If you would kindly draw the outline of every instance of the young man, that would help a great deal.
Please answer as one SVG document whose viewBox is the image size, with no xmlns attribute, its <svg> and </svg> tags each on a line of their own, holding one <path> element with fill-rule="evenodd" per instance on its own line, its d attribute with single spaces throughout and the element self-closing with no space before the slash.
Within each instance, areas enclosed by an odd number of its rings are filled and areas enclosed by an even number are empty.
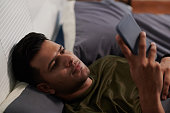
<svg viewBox="0 0 170 113">
<path fill-rule="evenodd" d="M 23 38 L 14 48 L 12 55 L 12 63 L 13 71 L 15 76 L 18 80 L 26 82 L 35 86 L 39 90 L 56 96 L 63 99 L 65 102 L 65 108 L 63 112 L 74 113 L 99 113 L 103 112 L 110 113 L 127 112 L 134 113 L 132 112 L 140 113 L 138 112 L 149 113 L 153 112 L 156 113 L 163 113 L 164 111 L 161 104 L 160 97 L 163 85 L 163 72 L 168 80 L 164 81 L 164 84 L 168 87 L 164 87 L 163 96 L 168 96 L 167 90 L 169 90 L 169 82 L 170 72 L 168 67 L 170 66 L 170 58 L 168 57 L 162 59 L 162 63 L 155 62 L 156 50 L 156 46 L 153 42 L 152 44 L 148 58 L 146 58 L 146 36 L 143 31 L 140 36 L 139 52 L 138 56 L 133 55 L 126 45 L 124 43 L 118 35 L 116 38 L 122 51 L 127 59 L 122 58 L 114 56 L 107 56 L 103 58 L 98 60 L 88 67 L 81 61 L 72 53 L 66 50 L 60 45 L 51 41 L 47 40 L 43 34 L 35 33 L 30 33 Z"/>
</svg>

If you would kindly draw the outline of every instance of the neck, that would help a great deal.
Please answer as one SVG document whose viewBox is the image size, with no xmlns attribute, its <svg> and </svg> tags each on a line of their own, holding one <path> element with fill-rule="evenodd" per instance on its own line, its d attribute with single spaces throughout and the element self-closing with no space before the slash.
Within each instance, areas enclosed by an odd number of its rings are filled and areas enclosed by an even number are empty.
<svg viewBox="0 0 170 113">
<path fill-rule="evenodd" d="M 86 91 L 92 84 L 92 80 L 88 77 L 84 84 L 79 88 L 80 89 L 71 94 L 66 95 L 62 95 L 58 96 L 65 100 L 67 101 L 71 101 L 71 100 L 75 99 Z"/>
</svg>

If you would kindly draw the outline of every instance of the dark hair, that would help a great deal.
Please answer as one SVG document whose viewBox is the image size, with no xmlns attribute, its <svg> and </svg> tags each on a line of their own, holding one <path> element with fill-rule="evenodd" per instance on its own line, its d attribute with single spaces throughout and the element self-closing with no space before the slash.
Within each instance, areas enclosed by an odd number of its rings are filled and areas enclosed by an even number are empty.
<svg viewBox="0 0 170 113">
<path fill-rule="evenodd" d="M 43 34 L 39 33 L 32 32 L 28 34 L 15 45 L 14 46 L 11 53 L 12 53 L 11 59 L 12 67 L 13 74 L 16 79 L 23 82 L 26 82 L 32 85 L 36 85 L 41 82 L 44 81 L 39 77 L 40 73 L 39 69 L 37 69 L 31 66 L 30 63 L 31 61 L 34 57 L 40 50 L 42 44 L 45 40 L 49 40 Z"/>
</svg>

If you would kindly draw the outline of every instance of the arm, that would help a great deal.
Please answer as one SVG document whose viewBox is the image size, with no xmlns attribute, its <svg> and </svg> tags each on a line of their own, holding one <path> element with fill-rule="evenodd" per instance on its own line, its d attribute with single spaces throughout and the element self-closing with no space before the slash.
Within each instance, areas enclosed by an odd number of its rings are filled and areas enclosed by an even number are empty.
<svg viewBox="0 0 170 113">
<path fill-rule="evenodd" d="M 117 40 L 120 47 L 123 53 L 127 59 L 130 66 L 130 68 L 131 76 L 137 87 L 139 91 L 140 103 L 143 113 L 164 113 L 164 112 L 160 99 L 161 92 L 163 84 L 163 78 L 160 64 L 159 63 L 155 61 L 156 51 L 156 47 L 155 43 L 152 43 L 150 49 L 148 58 L 146 58 L 146 35 L 143 31 L 140 36 L 139 48 L 139 52 L 138 56 L 132 54 L 132 53 L 128 47 L 125 44 L 122 39 L 118 36 L 116 36 L 116 40 Z"/>
</svg>

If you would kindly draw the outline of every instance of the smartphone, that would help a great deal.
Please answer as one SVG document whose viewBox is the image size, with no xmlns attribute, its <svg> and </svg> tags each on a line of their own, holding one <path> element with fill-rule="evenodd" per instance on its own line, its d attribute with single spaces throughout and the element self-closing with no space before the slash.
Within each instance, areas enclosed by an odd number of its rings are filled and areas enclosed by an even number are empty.
<svg viewBox="0 0 170 113">
<path fill-rule="evenodd" d="M 128 47 L 132 52 L 133 54 L 137 55 L 138 53 L 139 35 L 140 37 L 141 30 L 139 26 L 136 22 L 134 18 L 133 19 L 132 15 L 128 14 L 124 16 L 120 21 L 117 26 L 117 28 L 116 28 L 118 33 Z M 150 47 L 150 43 L 146 38 L 146 47 L 147 45 L 146 49 L 147 55 Z"/>
</svg>

